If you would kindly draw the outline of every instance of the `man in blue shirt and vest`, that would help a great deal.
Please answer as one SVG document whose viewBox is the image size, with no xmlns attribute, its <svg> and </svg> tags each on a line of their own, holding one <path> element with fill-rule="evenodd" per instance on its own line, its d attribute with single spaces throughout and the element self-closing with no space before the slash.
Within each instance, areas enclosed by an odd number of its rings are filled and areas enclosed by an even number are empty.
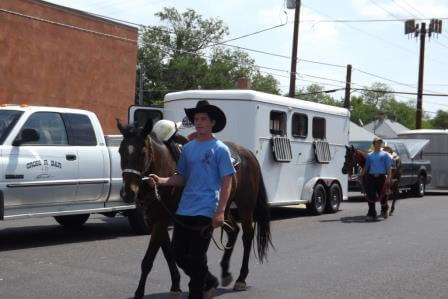
<svg viewBox="0 0 448 299">
<path fill-rule="evenodd" d="M 224 213 L 231 190 L 231 181 L 235 171 L 231 161 L 230 150 L 224 143 L 216 139 L 212 134 L 220 131 L 225 127 L 226 121 L 225 115 L 221 109 L 203 100 L 198 102 L 195 108 L 185 109 L 186 114 L 190 122 L 194 124 L 196 130 L 195 139 L 184 145 L 177 166 L 177 173 L 169 178 L 164 178 L 154 175 L 150 175 L 158 185 L 173 186 L 185 186 L 176 213 L 177 220 L 174 225 L 172 244 L 177 263 L 190 278 L 189 289 L 189 299 L 202 299 L 209 296 L 212 289 L 218 287 L 218 279 L 208 271 L 206 254 L 211 240 L 211 234 L 205 234 L 199 230 L 195 229 L 209 225 L 213 228 L 222 226 L 224 222 Z"/>
<path fill-rule="evenodd" d="M 377 216 L 375 207 L 375 203 L 380 196 L 382 192 L 387 192 L 384 189 L 384 184 L 390 184 L 392 171 L 391 167 L 394 162 L 389 153 L 381 150 L 383 142 L 382 138 L 375 137 L 373 141 L 374 151 L 369 153 L 362 173 L 365 177 L 366 186 L 365 187 L 369 210 L 368 208 L 367 220 L 376 220 Z M 387 219 L 387 214 L 388 208 L 387 201 L 381 206 L 381 216 Z"/>
</svg>

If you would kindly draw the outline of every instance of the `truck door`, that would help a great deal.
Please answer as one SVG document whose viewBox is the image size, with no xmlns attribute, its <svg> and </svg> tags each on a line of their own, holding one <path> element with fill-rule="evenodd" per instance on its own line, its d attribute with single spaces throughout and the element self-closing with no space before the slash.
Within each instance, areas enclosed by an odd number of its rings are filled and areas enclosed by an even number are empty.
<svg viewBox="0 0 448 299">
<path fill-rule="evenodd" d="M 76 153 L 69 145 L 64 123 L 60 114 L 51 112 L 34 112 L 27 120 L 21 129 L 29 128 L 37 130 L 40 140 L 6 148 L 4 154 L 9 157 L 4 167 L 7 184 L 5 198 L 7 207 L 27 207 L 43 205 L 54 205 L 74 201 L 78 177 L 78 161 Z"/>
<path fill-rule="evenodd" d="M 97 201 L 102 201 L 107 195 L 108 190 L 109 176 L 107 163 L 109 163 L 108 158 L 107 149 L 105 145 L 98 145 L 97 138 L 91 121 L 88 115 L 72 113 L 64 113 L 62 115 L 67 131 L 69 144 L 77 154 L 77 160 L 79 164 L 78 187 L 75 200 L 77 203 Z"/>
<path fill-rule="evenodd" d="M 163 108 L 150 107 L 146 106 L 132 106 L 129 108 L 129 112 L 128 119 L 130 124 L 136 122 L 138 123 L 138 126 L 142 127 L 146 124 L 147 120 L 151 119 L 154 123 L 161 119 L 163 119 Z"/>
</svg>

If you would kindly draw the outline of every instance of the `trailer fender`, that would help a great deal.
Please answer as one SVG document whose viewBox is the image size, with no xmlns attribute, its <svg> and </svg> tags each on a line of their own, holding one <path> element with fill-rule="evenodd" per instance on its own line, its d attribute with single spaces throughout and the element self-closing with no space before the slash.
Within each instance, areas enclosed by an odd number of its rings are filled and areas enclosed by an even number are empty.
<svg viewBox="0 0 448 299">
<path fill-rule="evenodd" d="M 302 190 L 301 199 L 302 201 L 311 202 L 312 197 L 314 190 L 315 185 L 319 182 L 323 184 L 326 188 L 329 188 L 333 182 L 340 182 L 334 177 L 313 177 L 305 183 L 303 188 Z"/>
</svg>

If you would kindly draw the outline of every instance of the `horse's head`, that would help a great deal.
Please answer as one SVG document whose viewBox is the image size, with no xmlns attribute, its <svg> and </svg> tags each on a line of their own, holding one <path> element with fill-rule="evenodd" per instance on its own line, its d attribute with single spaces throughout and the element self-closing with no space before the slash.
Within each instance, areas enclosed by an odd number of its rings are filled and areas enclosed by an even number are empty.
<svg viewBox="0 0 448 299">
<path fill-rule="evenodd" d="M 346 150 L 345 159 L 342 169 L 342 173 L 351 176 L 353 171 L 353 167 L 357 164 L 356 157 L 356 150 L 353 145 L 349 146 L 346 146 Z"/>
<path fill-rule="evenodd" d="M 123 139 L 120 145 L 119 150 L 121 161 L 121 165 L 123 182 L 123 186 L 120 191 L 121 198 L 127 202 L 135 202 L 143 177 L 148 170 L 150 162 L 148 156 L 146 143 L 149 142 L 147 136 L 151 132 L 153 123 L 149 119 L 144 128 L 138 128 L 135 124 L 123 126 L 117 118 L 117 126 L 123 136 Z"/>
</svg>

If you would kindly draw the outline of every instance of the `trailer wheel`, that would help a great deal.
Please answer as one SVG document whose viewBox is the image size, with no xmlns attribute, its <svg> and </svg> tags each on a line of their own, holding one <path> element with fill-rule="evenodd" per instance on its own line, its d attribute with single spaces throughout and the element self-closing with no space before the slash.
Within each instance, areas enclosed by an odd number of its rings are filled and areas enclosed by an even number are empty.
<svg viewBox="0 0 448 299">
<path fill-rule="evenodd" d="M 322 214 L 325 208 L 327 199 L 326 196 L 326 192 L 325 188 L 322 184 L 318 183 L 317 183 L 314 188 L 314 192 L 313 193 L 311 202 L 306 204 L 306 206 L 309 212 L 313 215 L 318 215 Z"/>
<path fill-rule="evenodd" d="M 325 211 L 329 213 L 335 213 L 339 210 L 340 204 L 342 201 L 342 191 L 338 183 L 333 183 L 330 188 L 328 194 L 329 195 L 328 199 L 326 203 Z"/>
<path fill-rule="evenodd" d="M 56 216 L 54 217 L 57 222 L 62 225 L 66 227 L 72 228 L 82 226 L 88 219 L 90 215 L 91 214 L 82 214 L 78 215 L 72 215 Z"/>
<path fill-rule="evenodd" d="M 127 213 L 128 220 L 130 225 L 132 229 L 137 235 L 141 235 L 150 234 L 151 230 L 151 227 L 146 223 L 142 209 L 138 208 L 131 210 Z"/>
<path fill-rule="evenodd" d="M 416 183 L 412 188 L 412 193 L 417 197 L 423 197 L 425 193 L 425 180 L 424 176 L 420 174 Z"/>
</svg>

